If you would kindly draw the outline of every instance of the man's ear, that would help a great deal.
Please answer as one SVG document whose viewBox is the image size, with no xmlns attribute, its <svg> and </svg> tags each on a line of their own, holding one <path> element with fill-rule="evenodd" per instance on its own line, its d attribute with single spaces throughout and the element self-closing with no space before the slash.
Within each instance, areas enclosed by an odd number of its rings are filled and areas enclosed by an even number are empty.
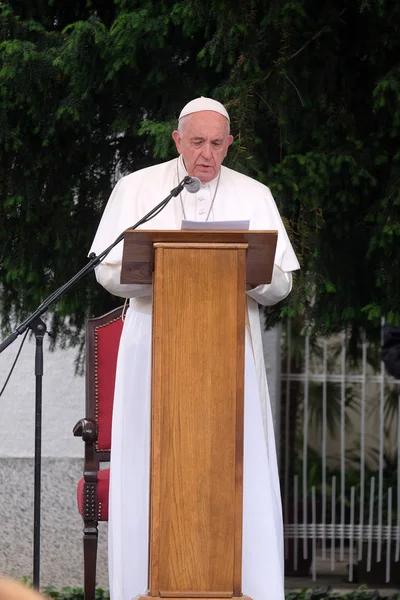
<svg viewBox="0 0 400 600">
<path fill-rule="evenodd" d="M 227 155 L 229 146 L 231 145 L 234 139 L 234 137 L 230 134 L 227 139 L 226 151 L 224 156 L 226 157 Z"/>
<path fill-rule="evenodd" d="M 172 137 L 175 143 L 178 153 L 181 154 L 181 137 L 179 131 L 175 130 L 172 134 Z"/>
</svg>

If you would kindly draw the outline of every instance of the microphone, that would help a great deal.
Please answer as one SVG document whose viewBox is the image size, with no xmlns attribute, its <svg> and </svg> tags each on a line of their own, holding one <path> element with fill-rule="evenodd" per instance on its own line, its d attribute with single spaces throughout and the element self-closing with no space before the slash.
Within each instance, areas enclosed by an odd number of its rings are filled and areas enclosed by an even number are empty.
<svg viewBox="0 0 400 600">
<path fill-rule="evenodd" d="M 201 181 L 198 178 L 194 177 L 186 176 L 183 181 L 183 184 L 186 189 L 189 193 L 197 193 L 200 189 L 201 185 Z"/>
</svg>

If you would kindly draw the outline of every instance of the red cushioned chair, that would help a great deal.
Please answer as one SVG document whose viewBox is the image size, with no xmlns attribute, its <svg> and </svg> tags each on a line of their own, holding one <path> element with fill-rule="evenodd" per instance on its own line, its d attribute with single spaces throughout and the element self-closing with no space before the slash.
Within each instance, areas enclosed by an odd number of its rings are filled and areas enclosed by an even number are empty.
<svg viewBox="0 0 400 600">
<path fill-rule="evenodd" d="M 79 481 L 77 493 L 78 507 L 84 522 L 83 537 L 84 559 L 84 600 L 95 600 L 98 529 L 98 521 L 108 521 L 109 468 L 104 468 L 110 459 L 111 437 L 111 422 L 118 348 L 123 324 L 122 317 L 123 308 L 119 307 L 103 316 L 86 320 L 86 417 L 78 422 L 73 429 L 74 436 L 81 436 L 85 443 L 84 466 L 83 478 Z"/>
</svg>

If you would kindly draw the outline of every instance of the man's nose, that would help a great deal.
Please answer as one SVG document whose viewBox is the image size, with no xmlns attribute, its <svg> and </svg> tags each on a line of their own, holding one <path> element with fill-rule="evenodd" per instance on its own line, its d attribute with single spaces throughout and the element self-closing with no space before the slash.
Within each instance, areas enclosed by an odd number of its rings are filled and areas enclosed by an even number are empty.
<svg viewBox="0 0 400 600">
<path fill-rule="evenodd" d="M 212 154 L 212 148 L 210 143 L 206 142 L 205 142 L 202 148 L 202 153 L 205 159 L 206 158 L 210 158 Z"/>
</svg>

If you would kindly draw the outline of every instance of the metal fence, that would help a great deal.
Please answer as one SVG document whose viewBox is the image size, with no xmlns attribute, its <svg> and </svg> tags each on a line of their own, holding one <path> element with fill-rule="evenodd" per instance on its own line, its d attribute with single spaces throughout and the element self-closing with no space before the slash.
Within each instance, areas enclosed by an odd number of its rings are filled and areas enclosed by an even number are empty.
<svg viewBox="0 0 400 600">
<path fill-rule="evenodd" d="M 349 340 L 345 333 L 328 339 L 317 340 L 297 332 L 294 324 L 289 322 L 282 332 L 281 355 L 281 430 L 280 463 L 285 529 L 285 559 L 287 575 L 309 575 L 315 580 L 323 572 L 345 571 L 347 582 L 375 583 L 373 576 L 376 570 L 383 583 L 399 583 L 400 531 L 400 384 L 388 376 L 381 361 L 379 344 L 370 344 L 365 340 L 357 344 L 358 360 L 348 354 Z"/>
</svg>

